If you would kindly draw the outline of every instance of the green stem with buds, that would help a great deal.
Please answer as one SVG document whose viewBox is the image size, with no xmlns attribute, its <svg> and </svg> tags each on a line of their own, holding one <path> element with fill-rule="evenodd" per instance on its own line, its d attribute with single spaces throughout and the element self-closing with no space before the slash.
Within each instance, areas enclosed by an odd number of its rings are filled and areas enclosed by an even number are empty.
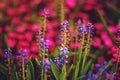
<svg viewBox="0 0 120 80">
<path fill-rule="evenodd" d="M 90 39 L 90 34 L 89 32 L 88 37 L 85 49 L 83 60 L 82 64 L 81 73 L 83 73 L 84 68 L 87 56 L 87 55 L 89 51 L 88 50 L 90 46 L 89 44 L 90 42 L 89 43 Z"/>
<path fill-rule="evenodd" d="M 24 57 L 22 57 L 22 79 L 25 80 L 25 66 L 24 61 Z M 22 55 L 21 54 L 21 56 L 22 56 Z"/>
</svg>

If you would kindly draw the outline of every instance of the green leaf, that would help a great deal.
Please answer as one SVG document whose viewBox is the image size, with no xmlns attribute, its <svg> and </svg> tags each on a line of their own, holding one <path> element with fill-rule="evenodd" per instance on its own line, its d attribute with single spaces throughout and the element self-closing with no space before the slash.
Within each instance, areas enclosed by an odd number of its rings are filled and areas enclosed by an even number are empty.
<svg viewBox="0 0 120 80">
<path fill-rule="evenodd" d="M 73 64 L 68 68 L 67 74 L 69 74 L 74 67 Z"/>
<path fill-rule="evenodd" d="M 77 80 L 80 80 L 85 76 L 83 75 L 79 77 L 78 76 Z"/>
<path fill-rule="evenodd" d="M 92 59 L 90 60 L 86 63 L 83 73 L 84 74 L 86 74 L 89 69 L 91 68 L 92 64 Z"/>
<path fill-rule="evenodd" d="M 6 74 L 7 70 L 7 68 L 3 65 L 0 63 L 0 71 L 2 74 Z"/>
<path fill-rule="evenodd" d="M 27 67 L 27 71 L 26 76 L 27 80 L 32 80 L 31 77 L 31 73 L 30 69 L 31 71 L 29 64 Z"/>
<path fill-rule="evenodd" d="M 103 26 L 107 33 L 110 38 L 114 44 L 114 45 L 118 46 L 118 45 L 114 39 L 112 33 L 108 30 L 108 26 L 107 23 L 101 13 L 99 9 L 98 12 L 98 13 L 101 20 L 103 24 Z"/>
<path fill-rule="evenodd" d="M 59 80 L 66 80 L 67 74 L 66 70 L 66 66 L 65 64 L 62 68 L 62 72 L 60 73 Z"/>
<path fill-rule="evenodd" d="M 51 55 L 52 58 L 53 56 L 53 58 L 57 57 L 57 56 L 59 53 L 59 48 L 57 46 L 54 51 Z"/>
<path fill-rule="evenodd" d="M 40 67 L 40 61 L 39 63 L 38 59 L 35 59 L 35 61 L 38 67 L 39 65 Z"/>
<path fill-rule="evenodd" d="M 50 60 L 51 62 L 51 69 L 54 76 L 55 76 L 56 80 L 59 80 L 60 72 L 59 70 L 52 60 Z"/>
<path fill-rule="evenodd" d="M 29 77 L 26 78 L 30 78 L 27 80 L 35 80 L 34 69 L 33 62 L 32 64 L 31 58 L 28 62 L 27 72 L 27 76 Z"/>
<path fill-rule="evenodd" d="M 16 79 L 14 80 L 19 80 L 19 78 L 17 72 L 15 74 Z"/>
</svg>

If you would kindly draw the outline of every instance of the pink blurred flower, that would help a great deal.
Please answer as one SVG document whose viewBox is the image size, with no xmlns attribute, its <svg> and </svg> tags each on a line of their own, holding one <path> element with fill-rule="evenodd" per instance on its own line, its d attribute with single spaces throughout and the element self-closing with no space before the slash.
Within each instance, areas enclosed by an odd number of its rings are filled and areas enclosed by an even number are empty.
<svg viewBox="0 0 120 80">
<path fill-rule="evenodd" d="M 14 14 L 16 13 L 14 8 L 9 8 L 11 7 L 7 8 L 7 14 L 10 16 L 16 15 Z"/>
<path fill-rule="evenodd" d="M 21 33 L 23 33 L 25 30 L 25 28 L 21 26 L 17 26 L 16 28 L 16 32 Z"/>
<path fill-rule="evenodd" d="M 20 42 L 19 40 L 17 47 L 20 48 L 28 48 L 30 46 L 28 42 L 23 40 L 21 40 Z"/>
<path fill-rule="evenodd" d="M 28 9 L 27 5 L 19 5 L 21 6 L 17 9 L 19 14 L 21 14 L 27 12 L 29 8 Z"/>
<path fill-rule="evenodd" d="M 15 32 L 9 32 L 8 35 L 8 37 L 13 38 L 15 39 L 17 36 Z"/>
<path fill-rule="evenodd" d="M 33 42 L 31 46 L 31 50 L 30 48 L 31 52 L 36 53 L 38 52 L 38 47 L 37 43 Z"/>
<path fill-rule="evenodd" d="M 79 48 L 80 46 L 80 42 L 72 42 L 71 41 L 70 46 L 72 49 Z"/>
<path fill-rule="evenodd" d="M 108 28 L 111 33 L 113 33 L 117 32 L 117 28 L 114 26 L 109 26 Z"/>
<path fill-rule="evenodd" d="M 86 20 L 88 20 L 89 18 L 88 14 L 84 13 L 85 12 L 80 12 L 75 16 Z"/>
<path fill-rule="evenodd" d="M 112 41 L 111 40 L 107 34 L 106 32 L 101 32 L 101 37 L 104 42 L 104 44 L 110 47 L 114 46 L 113 45 Z"/>
<path fill-rule="evenodd" d="M 97 0 L 86 0 L 86 3 L 91 5 L 95 5 L 97 2 Z"/>
<path fill-rule="evenodd" d="M 9 27 L 11 26 L 5 26 L 4 30 L 7 32 L 9 32 L 11 28 Z"/>
<path fill-rule="evenodd" d="M 87 4 L 84 6 L 84 10 L 88 11 L 91 10 L 95 9 L 95 7 L 93 5 Z"/>
<path fill-rule="evenodd" d="M 17 25 L 21 23 L 20 18 L 18 17 L 13 17 L 12 19 L 12 23 L 15 25 Z"/>
<path fill-rule="evenodd" d="M 40 26 L 36 24 L 34 24 L 31 26 L 31 30 L 34 32 L 37 32 L 39 30 Z"/>
<path fill-rule="evenodd" d="M 19 40 L 21 40 L 25 39 L 25 35 L 20 33 L 18 33 L 16 38 Z"/>
<path fill-rule="evenodd" d="M 55 42 L 54 44 L 53 40 L 49 40 L 49 51 L 52 52 L 54 51 L 55 47 Z"/>
<path fill-rule="evenodd" d="M 8 44 L 10 48 L 12 48 L 16 46 L 16 40 L 12 38 L 8 38 Z"/>
<path fill-rule="evenodd" d="M 95 37 L 92 41 L 92 45 L 95 47 L 99 48 L 103 48 L 102 47 L 101 39 L 97 37 Z"/>
<path fill-rule="evenodd" d="M 27 41 L 32 41 L 32 36 L 33 38 L 32 33 L 32 32 L 29 31 L 25 33 L 25 37 Z"/>
<path fill-rule="evenodd" d="M 73 8 L 75 8 L 77 0 L 66 0 L 66 5 L 67 3 L 68 7 Z"/>
</svg>

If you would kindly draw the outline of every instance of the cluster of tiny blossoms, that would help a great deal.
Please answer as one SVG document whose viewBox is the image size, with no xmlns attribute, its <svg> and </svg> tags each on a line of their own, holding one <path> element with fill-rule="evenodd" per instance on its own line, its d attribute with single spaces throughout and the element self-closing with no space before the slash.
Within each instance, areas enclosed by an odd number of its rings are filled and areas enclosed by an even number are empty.
<svg viewBox="0 0 120 80">
<path fill-rule="evenodd" d="M 62 46 L 60 48 L 60 53 L 59 54 L 60 56 L 55 58 L 54 61 L 54 62 L 57 66 L 61 67 L 65 64 L 68 64 L 68 55 L 69 51 L 67 47 L 63 46 L 65 45 L 63 43 Z"/>
<path fill-rule="evenodd" d="M 115 80 L 115 77 L 113 71 L 108 69 L 107 64 L 109 64 L 105 61 L 103 61 L 102 64 L 95 64 L 95 70 L 92 70 L 88 72 L 89 73 L 85 75 L 83 79 L 84 80 L 107 80 L 105 79 L 110 80 Z"/>
<path fill-rule="evenodd" d="M 54 59 L 54 63 L 58 66 L 61 67 L 65 64 L 68 64 L 68 52 L 69 54 L 68 46 L 70 39 L 69 41 L 70 34 L 69 33 L 70 29 L 69 26 L 70 26 L 68 22 L 69 21 L 63 21 L 65 22 L 61 23 L 60 28 L 61 34 L 60 38 L 61 42 L 60 49 L 59 56 L 58 56 Z"/>
<path fill-rule="evenodd" d="M 77 24 L 79 28 L 78 29 L 78 36 L 81 41 L 82 36 L 84 36 L 85 42 L 88 38 L 92 39 L 94 34 L 94 26 L 90 23 L 85 24 L 85 22 L 83 22 L 80 20 L 78 20 Z"/>
<path fill-rule="evenodd" d="M 22 63 L 22 58 L 25 64 L 27 62 L 28 52 L 26 49 L 22 49 L 18 51 L 17 55 L 17 59 L 20 64 Z"/>
<path fill-rule="evenodd" d="M 4 51 L 4 58 L 11 58 L 12 56 L 12 50 L 6 49 Z"/>
</svg>

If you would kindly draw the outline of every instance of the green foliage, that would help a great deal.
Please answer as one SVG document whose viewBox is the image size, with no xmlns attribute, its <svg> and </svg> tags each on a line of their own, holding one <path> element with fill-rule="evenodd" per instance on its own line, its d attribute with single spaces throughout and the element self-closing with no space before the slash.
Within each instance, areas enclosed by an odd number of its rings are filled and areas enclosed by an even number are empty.
<svg viewBox="0 0 120 80">
<path fill-rule="evenodd" d="M 4 74 L 5 76 L 6 74 L 7 68 L 2 64 L 0 62 L 0 73 Z"/>
<path fill-rule="evenodd" d="M 50 62 L 51 60 L 51 69 L 54 76 L 56 80 L 61 80 L 59 79 L 60 73 L 60 72 L 58 68 L 51 59 Z"/>
</svg>

